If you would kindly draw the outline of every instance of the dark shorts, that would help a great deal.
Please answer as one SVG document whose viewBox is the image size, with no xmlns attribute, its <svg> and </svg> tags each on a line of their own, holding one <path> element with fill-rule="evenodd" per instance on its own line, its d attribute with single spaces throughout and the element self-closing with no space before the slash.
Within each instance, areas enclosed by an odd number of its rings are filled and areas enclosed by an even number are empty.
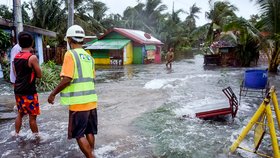
<svg viewBox="0 0 280 158">
<path fill-rule="evenodd" d="M 38 98 L 38 94 L 35 94 L 31 95 L 15 95 L 16 103 L 18 110 L 19 113 L 24 114 L 34 115 L 38 115 L 40 114 L 40 110 Z"/>
<path fill-rule="evenodd" d="M 97 126 L 98 122 L 97 117 L 97 110 L 95 109 L 91 109 L 93 110 L 85 111 L 69 111 L 69 115 L 68 134 L 68 139 L 74 138 L 78 139 L 85 136 L 87 134 L 97 134 Z"/>
</svg>

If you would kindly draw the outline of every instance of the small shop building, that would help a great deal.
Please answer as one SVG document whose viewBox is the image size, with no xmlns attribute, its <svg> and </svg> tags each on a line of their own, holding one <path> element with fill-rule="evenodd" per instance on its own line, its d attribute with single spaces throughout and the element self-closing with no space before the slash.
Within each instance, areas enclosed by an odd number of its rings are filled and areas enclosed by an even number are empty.
<svg viewBox="0 0 280 158">
<path fill-rule="evenodd" d="M 239 62 L 237 56 L 237 51 L 236 46 L 225 44 L 223 44 L 227 42 L 221 41 L 217 41 L 219 42 L 215 42 L 210 46 L 209 51 L 210 49 L 209 53 L 204 54 L 204 64 L 206 65 L 213 64 L 221 66 L 239 66 Z"/>
<path fill-rule="evenodd" d="M 163 44 L 162 42 L 151 35 L 142 31 L 120 28 L 113 28 L 98 38 L 99 39 L 84 49 L 88 50 L 92 54 L 95 60 L 95 64 L 116 65 L 139 64 L 157 63 L 161 63 L 161 47 Z"/>
<path fill-rule="evenodd" d="M 25 25 L 24 23 L 23 27 L 23 31 L 26 31 L 32 34 L 34 38 L 34 39 L 36 54 L 38 57 L 40 65 L 41 64 L 44 62 L 43 53 L 43 40 L 42 42 L 43 36 L 53 37 L 54 38 L 56 37 L 56 33 L 52 31 L 36 27 L 29 25 Z M 6 19 L 0 18 L 0 29 L 1 29 L 11 34 L 11 38 L 13 34 L 14 36 L 14 25 L 12 22 L 12 21 Z"/>
</svg>

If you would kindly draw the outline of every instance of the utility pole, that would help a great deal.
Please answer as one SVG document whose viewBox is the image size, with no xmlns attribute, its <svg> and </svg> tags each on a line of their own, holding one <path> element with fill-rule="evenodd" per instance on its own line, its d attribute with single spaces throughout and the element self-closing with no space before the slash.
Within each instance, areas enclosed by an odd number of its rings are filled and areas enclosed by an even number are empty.
<svg viewBox="0 0 280 158">
<path fill-rule="evenodd" d="M 67 24 L 68 28 L 74 24 L 74 0 L 68 0 L 68 26 Z"/>
<path fill-rule="evenodd" d="M 174 7 L 174 2 L 173 0 L 172 13 L 172 20 L 175 20 L 175 16 Z"/>
<path fill-rule="evenodd" d="M 22 13 L 21 6 L 21 0 L 13 0 L 13 11 L 14 25 L 15 29 L 14 27 L 14 36 L 16 39 L 15 41 L 17 41 L 17 35 L 18 37 L 19 32 L 23 31 Z"/>
</svg>

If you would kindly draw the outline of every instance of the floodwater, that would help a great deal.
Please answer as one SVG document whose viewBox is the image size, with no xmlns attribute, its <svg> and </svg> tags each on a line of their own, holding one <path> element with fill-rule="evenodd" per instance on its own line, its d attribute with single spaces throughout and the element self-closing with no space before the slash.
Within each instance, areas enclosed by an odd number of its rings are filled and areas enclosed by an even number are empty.
<svg viewBox="0 0 280 158">
<path fill-rule="evenodd" d="M 203 67 L 203 56 L 189 53 L 180 55 L 180 59 L 174 62 L 172 70 L 167 70 L 164 64 L 134 65 L 119 67 L 97 66 L 97 81 L 96 88 L 99 95 L 99 105 L 98 109 L 99 121 L 99 132 L 96 138 L 96 146 L 95 155 L 99 158 L 129 158 L 133 157 L 146 158 L 218 158 L 229 157 L 258 158 L 259 156 L 241 150 L 229 155 L 229 148 L 260 105 L 262 99 L 254 97 L 242 97 L 237 117 L 233 120 L 229 117 L 211 120 L 202 120 L 194 117 L 194 109 L 199 106 L 216 103 L 220 101 L 227 101 L 222 89 L 230 86 L 238 97 L 239 89 L 246 68 L 224 68 L 213 66 Z M 46 100 L 49 93 L 40 93 L 39 97 L 41 104 L 41 115 L 37 118 L 40 132 L 40 139 L 34 137 L 29 129 L 28 121 L 26 117 L 19 137 L 13 136 L 15 111 L 13 111 L 14 101 L 11 86 L 2 83 L 0 82 L 1 89 L 0 100 L 0 158 L 27 158 L 31 157 L 46 158 L 53 157 L 60 158 L 69 157 L 74 158 L 83 157 L 75 140 L 67 140 L 68 113 L 67 108 L 59 105 L 58 96 L 54 105 L 48 104 Z M 272 149 L 269 135 L 266 134 L 259 149 L 261 153 L 272 154 Z M 240 145 L 249 148 L 253 148 L 253 132 L 250 132 L 246 138 Z M 270 84 L 276 86 L 276 90 L 280 88 L 280 75 L 269 75 Z M 181 117 L 185 114 L 189 117 Z M 262 66 L 257 68 L 266 68 Z"/>
</svg>

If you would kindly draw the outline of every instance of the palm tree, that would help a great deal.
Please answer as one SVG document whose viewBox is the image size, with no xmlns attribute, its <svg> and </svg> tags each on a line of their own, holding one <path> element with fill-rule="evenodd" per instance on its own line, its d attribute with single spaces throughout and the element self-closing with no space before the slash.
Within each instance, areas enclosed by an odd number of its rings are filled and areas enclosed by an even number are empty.
<svg viewBox="0 0 280 158">
<path fill-rule="evenodd" d="M 139 2 L 136 6 L 132 7 L 127 7 L 125 11 L 123 13 L 124 26 L 129 29 L 138 29 L 142 30 L 143 26 L 142 24 L 143 22 L 144 21 L 140 19 L 143 19 L 142 13 L 144 9 L 145 5 L 146 4 L 140 3 Z"/>
<path fill-rule="evenodd" d="M 31 24 L 38 27 L 51 30 L 56 31 L 60 28 L 61 28 L 61 25 L 64 24 L 66 18 L 65 13 L 65 9 L 61 9 L 60 6 L 62 5 L 62 1 L 50 0 L 36 0 L 34 1 L 30 1 L 29 4 L 30 5 L 33 16 L 32 21 L 31 19 Z"/>
<path fill-rule="evenodd" d="M 268 47 L 268 45 L 262 49 L 265 49 L 269 51 L 269 68 L 268 68 L 270 72 L 277 72 L 277 68 L 280 62 L 280 12 L 280 1 L 278 0 L 255 0 L 256 2 L 260 7 L 261 14 L 260 29 L 263 33 L 264 32 L 268 33 L 268 35 L 264 37 L 269 41 L 271 47 Z"/>
<path fill-rule="evenodd" d="M 199 18 L 197 14 L 201 12 L 201 8 L 197 7 L 196 4 L 194 4 L 189 8 L 189 12 L 188 15 L 185 20 L 186 31 L 185 31 L 189 38 L 190 39 L 188 39 L 191 45 L 194 46 L 198 43 L 198 38 L 199 40 L 198 36 L 193 36 L 194 34 L 193 32 L 195 31 L 196 33 L 196 19 L 198 19 Z"/>
<path fill-rule="evenodd" d="M 88 0 L 86 4 L 87 8 L 87 11 L 93 13 L 91 14 L 94 19 L 98 21 L 100 21 L 104 18 L 105 14 L 105 13 L 108 9 L 108 8 L 105 3 L 98 1 L 92 0 Z"/>
<path fill-rule="evenodd" d="M 106 28 L 104 27 L 105 21 L 105 13 L 108 9 L 108 8 L 105 3 L 98 1 L 90 0 L 86 0 L 84 5 L 80 5 L 79 7 L 76 7 L 77 12 L 75 14 L 75 22 L 80 25 L 85 29 L 87 34 L 98 34 L 106 31 Z"/>
<path fill-rule="evenodd" d="M 160 32 L 158 26 L 159 26 L 161 21 L 165 18 L 163 14 L 161 13 L 167 9 L 167 6 L 163 4 L 161 0 L 147 0 L 145 7 L 142 14 L 144 18 L 143 21 L 144 19 L 145 30 L 150 32 L 154 34 L 154 35 L 158 35 Z M 148 27 L 149 26 L 151 27 Z"/>
<path fill-rule="evenodd" d="M 13 19 L 13 15 L 12 11 L 7 7 L 9 6 L 4 5 L 0 5 L 0 17 L 11 20 Z"/>
<path fill-rule="evenodd" d="M 198 7 L 197 8 L 196 4 L 193 4 L 189 9 L 189 11 L 188 16 L 187 16 L 185 21 L 186 25 L 189 30 L 187 31 L 192 32 L 196 27 L 196 19 L 198 19 L 199 18 L 197 14 L 201 12 L 200 10 L 202 9 Z"/>
<path fill-rule="evenodd" d="M 189 35 L 191 38 L 192 43 L 191 41 L 191 43 L 193 47 L 205 47 L 206 45 L 205 46 L 205 41 L 207 41 L 207 34 L 209 30 L 211 24 L 209 23 L 206 24 L 202 26 L 200 26 L 194 29 Z"/>
<path fill-rule="evenodd" d="M 59 33 L 58 36 L 58 40 L 62 42 L 65 35 L 65 34 L 67 26 L 67 17 L 65 13 L 66 12 L 66 8 L 61 9 L 61 5 L 63 4 L 63 0 L 58 0 L 60 1 L 54 0 L 30 0 L 27 7 L 30 7 L 33 17 L 31 20 L 31 25 L 45 29 L 51 30 Z M 44 37 L 44 42 L 48 42 L 48 37 Z"/>
<path fill-rule="evenodd" d="M 189 35 L 186 30 L 183 22 L 180 19 L 178 15 L 184 11 L 180 9 L 180 10 L 175 11 L 173 10 L 172 14 L 166 14 L 167 20 L 161 22 L 162 26 L 160 37 L 167 46 L 168 47 L 173 47 L 178 50 L 179 49 L 184 49 L 184 48 L 189 46 L 190 44 L 189 39 Z"/>
<path fill-rule="evenodd" d="M 109 29 L 107 28 L 120 27 L 124 27 L 124 22 L 123 17 L 119 14 L 110 14 L 102 21 L 103 27 Z"/>
<path fill-rule="evenodd" d="M 205 13 L 206 18 L 210 20 L 211 20 L 210 26 L 207 34 L 207 38 L 210 43 L 213 41 L 214 34 L 213 30 L 215 29 L 217 30 L 221 28 L 223 28 L 222 27 L 227 19 L 227 18 L 232 17 L 236 17 L 235 13 L 234 12 L 238 10 L 235 6 L 230 4 L 230 2 L 226 1 L 216 1 L 213 3 L 212 4 L 212 0 L 209 0 L 210 7 L 210 11 Z"/>
<path fill-rule="evenodd" d="M 1 17 L 5 19 L 11 20 L 12 22 L 13 18 L 13 11 L 11 9 L 10 10 L 8 6 L 4 5 L 0 5 L 0 17 Z M 25 1 L 22 6 L 22 15 L 23 23 L 26 24 L 30 23 L 30 19 L 26 10 L 27 6 L 26 7 L 27 3 Z"/>
<path fill-rule="evenodd" d="M 162 13 L 162 11 L 166 10 L 167 6 L 163 4 L 162 4 L 161 0 L 147 0 L 145 4 L 140 2 L 135 6 L 133 7 L 128 7 L 124 12 L 124 19 L 125 23 L 129 26 L 129 28 L 137 29 L 152 33 L 152 34 L 157 35 L 161 32 L 159 32 L 161 23 L 165 17 Z"/>
<path fill-rule="evenodd" d="M 247 20 L 241 17 L 242 18 L 231 18 L 231 20 L 228 20 L 228 23 L 224 25 L 223 29 L 225 29 L 222 31 L 232 31 L 236 34 L 232 36 L 237 36 L 235 43 L 236 43 L 239 50 L 238 51 L 238 56 L 241 63 L 241 66 L 250 66 L 251 61 L 257 61 L 259 56 L 259 47 L 262 40 L 261 38 L 261 34 L 258 29 L 257 29 Z"/>
</svg>

